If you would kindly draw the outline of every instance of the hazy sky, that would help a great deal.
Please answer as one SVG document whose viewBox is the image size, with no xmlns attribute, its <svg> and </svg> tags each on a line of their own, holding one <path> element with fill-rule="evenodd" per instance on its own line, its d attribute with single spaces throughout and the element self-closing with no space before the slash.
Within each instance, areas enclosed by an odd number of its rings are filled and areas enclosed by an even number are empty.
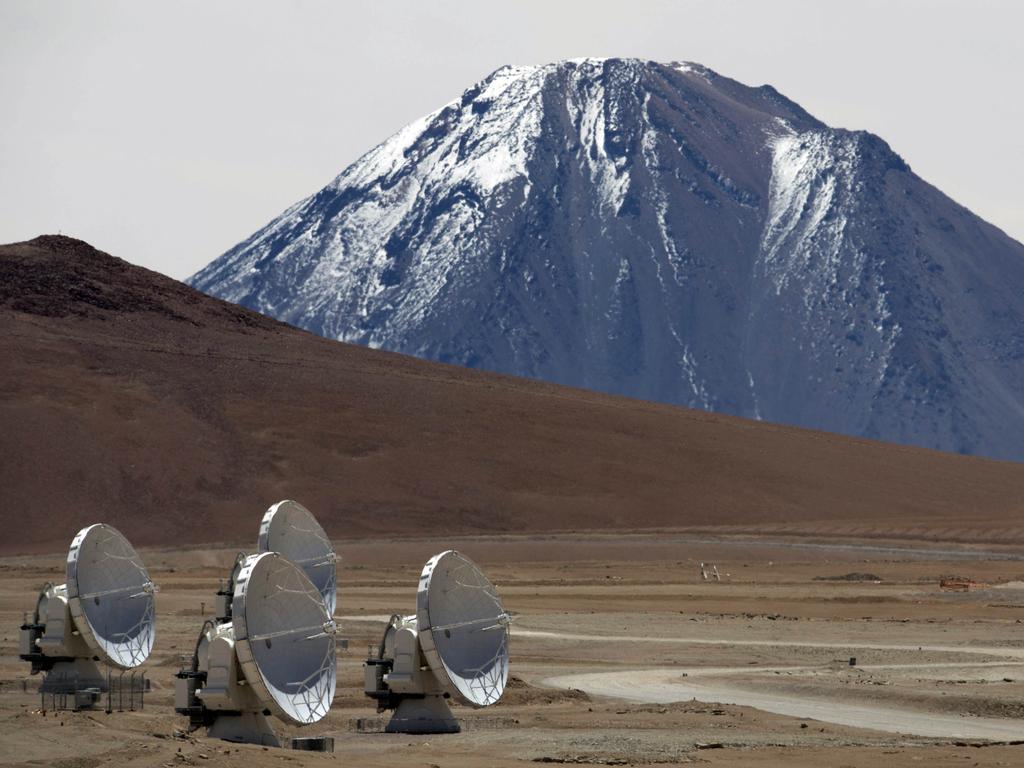
<svg viewBox="0 0 1024 768">
<path fill-rule="evenodd" d="M 504 63 L 535 64 L 579 56 L 618 56 L 695 61 L 751 85 L 770 83 L 830 125 L 875 131 L 906 159 L 918 174 L 1019 240 L 1024 240 L 1024 40 L 1024 2 L 918 0 L 866 2 L 595 0 L 362 2 L 64 2 L 0 0 L 0 243 L 62 230 L 120 257 L 183 278 L 334 177 L 344 167 L 406 123 L 442 105 Z"/>
</svg>

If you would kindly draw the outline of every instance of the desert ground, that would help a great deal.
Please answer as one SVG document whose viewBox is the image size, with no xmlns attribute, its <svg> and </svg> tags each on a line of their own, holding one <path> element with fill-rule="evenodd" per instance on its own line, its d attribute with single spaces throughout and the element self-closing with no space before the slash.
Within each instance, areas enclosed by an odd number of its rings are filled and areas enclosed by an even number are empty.
<svg viewBox="0 0 1024 768">
<path fill-rule="evenodd" d="M 580 533 L 575 535 L 339 540 L 339 621 L 350 646 L 339 657 L 339 688 L 328 719 L 301 730 L 271 719 L 279 735 L 329 735 L 335 738 L 335 754 L 315 754 L 214 741 L 201 732 L 185 733 L 186 721 L 173 712 L 173 675 L 192 646 L 220 579 L 225 576 L 238 548 L 144 549 L 142 555 L 159 587 L 157 644 L 145 668 L 153 686 L 141 711 L 43 712 L 27 664 L 17 660 L 17 629 L 43 581 L 63 578 L 63 556 L 0 558 L 0 763 L 15 766 L 247 766 L 350 764 L 364 766 L 519 766 L 531 764 L 769 766 L 1024 766 L 1024 554 L 1019 547 L 898 540 L 706 534 L 664 531 L 657 534 Z M 391 612 L 413 613 L 418 572 L 429 555 L 453 546 L 475 559 L 495 582 L 512 617 L 511 682 L 501 703 L 485 710 L 454 709 L 465 725 L 460 735 L 414 736 L 381 733 L 384 719 L 362 693 L 362 661 Z M 940 577 L 956 575 L 987 585 L 963 593 L 940 589 Z M 704 582 L 698 574 L 700 561 L 717 565 L 722 582 Z"/>
</svg>

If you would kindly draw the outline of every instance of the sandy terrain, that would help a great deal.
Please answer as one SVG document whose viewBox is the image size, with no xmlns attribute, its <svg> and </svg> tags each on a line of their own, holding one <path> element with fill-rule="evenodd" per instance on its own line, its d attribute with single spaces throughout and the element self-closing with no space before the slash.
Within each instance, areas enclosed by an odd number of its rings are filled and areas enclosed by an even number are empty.
<svg viewBox="0 0 1024 768">
<path fill-rule="evenodd" d="M 1024 765 L 1024 699 L 1024 465 L 972 459 L 634 401 L 440 365 L 323 340 L 209 297 L 68 238 L 48 237 L 0 250 L 0 628 L 0 764 L 68 768 L 205 765 L 512 766 L 540 764 L 769 766 Z M 336 737 L 335 756 L 224 744 L 181 731 L 186 722 L 172 712 L 172 682 L 238 549 L 253 545 L 259 516 L 271 500 L 295 497 L 313 510 L 341 552 L 339 611 L 351 649 L 341 657 L 338 695 L 328 719 L 307 730 Z M 64 566 L 62 550 L 79 526 L 101 520 L 117 526 L 139 546 L 158 585 L 158 641 L 146 669 L 153 687 L 141 712 L 43 712 L 26 664 L 17 659 L 18 627 L 44 581 L 63 578 Z M 485 566 L 513 614 L 512 683 L 500 705 L 481 711 L 460 710 L 464 733 L 440 737 L 388 736 L 361 687 L 364 649 L 379 638 L 385 615 L 414 610 L 418 572 L 428 556 L 454 545 Z M 943 575 L 963 575 L 995 586 L 962 594 L 940 591 Z M 699 561 L 718 563 L 722 583 L 699 581 Z M 282 737 L 297 730 L 276 723 Z"/>
<path fill-rule="evenodd" d="M 17 626 L 42 582 L 62 574 L 62 558 L 0 558 L 0 698 L 0 764 L 89 768 L 109 763 L 130 766 L 224 765 L 229 766 L 327 765 L 500 766 L 564 763 L 604 765 L 701 764 L 725 766 L 1023 765 L 1024 746 L 987 742 L 1024 740 L 1024 584 L 1020 551 L 942 547 L 905 541 L 864 543 L 671 535 L 464 537 L 442 541 L 405 540 L 340 541 L 339 615 L 351 649 L 341 657 L 339 692 L 329 718 L 302 734 L 330 734 L 337 740 L 333 757 L 234 745 L 180 733 L 185 721 L 172 712 L 172 675 L 199 631 L 201 602 L 208 606 L 237 548 L 143 551 L 158 584 L 159 639 L 147 668 L 153 687 L 142 712 L 42 713 L 25 665 L 16 659 Z M 418 737 L 356 731 L 359 718 L 371 732 L 383 723 L 361 692 L 361 658 L 391 612 L 413 610 L 417 572 L 428 555 L 452 544 L 479 561 L 495 581 L 513 615 L 512 684 L 500 705 L 479 712 L 458 708 L 466 729 L 459 735 Z M 954 594 L 938 589 L 938 578 L 947 574 L 961 574 L 999 587 Z M 714 561 L 724 575 L 722 583 L 700 582 L 697 562 Z M 854 571 L 880 577 L 870 581 L 831 580 Z M 274 720 L 279 735 L 299 732 Z"/>
</svg>

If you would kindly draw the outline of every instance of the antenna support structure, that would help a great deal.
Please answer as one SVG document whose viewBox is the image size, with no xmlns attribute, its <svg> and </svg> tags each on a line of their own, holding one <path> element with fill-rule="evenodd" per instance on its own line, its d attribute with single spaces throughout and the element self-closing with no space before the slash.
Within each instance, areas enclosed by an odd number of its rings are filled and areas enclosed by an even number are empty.
<svg viewBox="0 0 1024 768">
<path fill-rule="evenodd" d="M 337 627 L 333 619 L 336 585 L 334 552 L 325 534 L 307 509 L 289 500 L 272 506 L 265 515 L 256 554 L 238 553 L 228 579 L 217 592 L 215 619 L 204 621 L 189 665 L 175 676 L 175 711 L 189 718 L 189 730 L 206 727 L 209 736 L 235 742 L 277 747 L 282 746 L 267 718 L 271 715 L 300 726 L 317 722 L 327 715 L 336 690 Z"/>
<path fill-rule="evenodd" d="M 379 712 L 394 711 L 384 730 L 401 733 L 454 733 L 462 730 L 449 705 L 452 699 L 473 707 L 484 707 L 496 703 L 503 693 L 508 677 L 508 617 L 493 585 L 469 559 L 454 550 L 449 550 L 429 559 L 421 574 L 417 595 L 417 614 L 392 616 L 377 647 L 372 649 L 364 665 L 364 693 L 376 701 Z"/>
<path fill-rule="evenodd" d="M 95 523 L 80 530 L 71 543 L 66 563 L 66 582 L 58 585 L 49 582 L 41 588 L 31 620 L 27 617 L 20 629 L 19 658 L 30 663 L 32 675 L 45 673 L 39 689 L 41 693 L 70 696 L 76 709 L 93 707 L 99 700 L 101 693 L 108 690 L 109 675 L 100 664 L 119 670 L 135 669 L 149 657 L 155 637 L 154 585 L 134 548 L 121 533 L 109 525 Z"/>
<path fill-rule="evenodd" d="M 379 712 L 394 711 L 385 729 L 392 733 L 458 733 L 461 728 L 448 703 L 451 694 L 445 690 L 431 672 L 420 647 L 416 616 L 393 615 L 390 621 L 375 656 L 372 652 L 364 665 L 364 690 L 367 696 L 376 700 Z"/>
</svg>

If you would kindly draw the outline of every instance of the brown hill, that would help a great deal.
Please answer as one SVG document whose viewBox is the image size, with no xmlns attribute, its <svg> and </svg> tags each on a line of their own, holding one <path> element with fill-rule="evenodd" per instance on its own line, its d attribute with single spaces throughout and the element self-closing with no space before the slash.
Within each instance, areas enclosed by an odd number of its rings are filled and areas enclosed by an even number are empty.
<svg viewBox="0 0 1024 768">
<path fill-rule="evenodd" d="M 202 294 L 163 276 L 125 263 L 70 237 L 48 236 L 0 247 L 0 494 L 0 553 L 63 549 L 79 525 L 98 520 L 113 523 L 139 545 L 254 541 L 259 514 L 272 500 L 295 497 L 314 510 L 329 532 L 337 537 L 691 527 L 1009 541 L 1024 541 L 1024 466 L 942 454 L 646 403 L 440 365 L 322 339 Z"/>
</svg>

